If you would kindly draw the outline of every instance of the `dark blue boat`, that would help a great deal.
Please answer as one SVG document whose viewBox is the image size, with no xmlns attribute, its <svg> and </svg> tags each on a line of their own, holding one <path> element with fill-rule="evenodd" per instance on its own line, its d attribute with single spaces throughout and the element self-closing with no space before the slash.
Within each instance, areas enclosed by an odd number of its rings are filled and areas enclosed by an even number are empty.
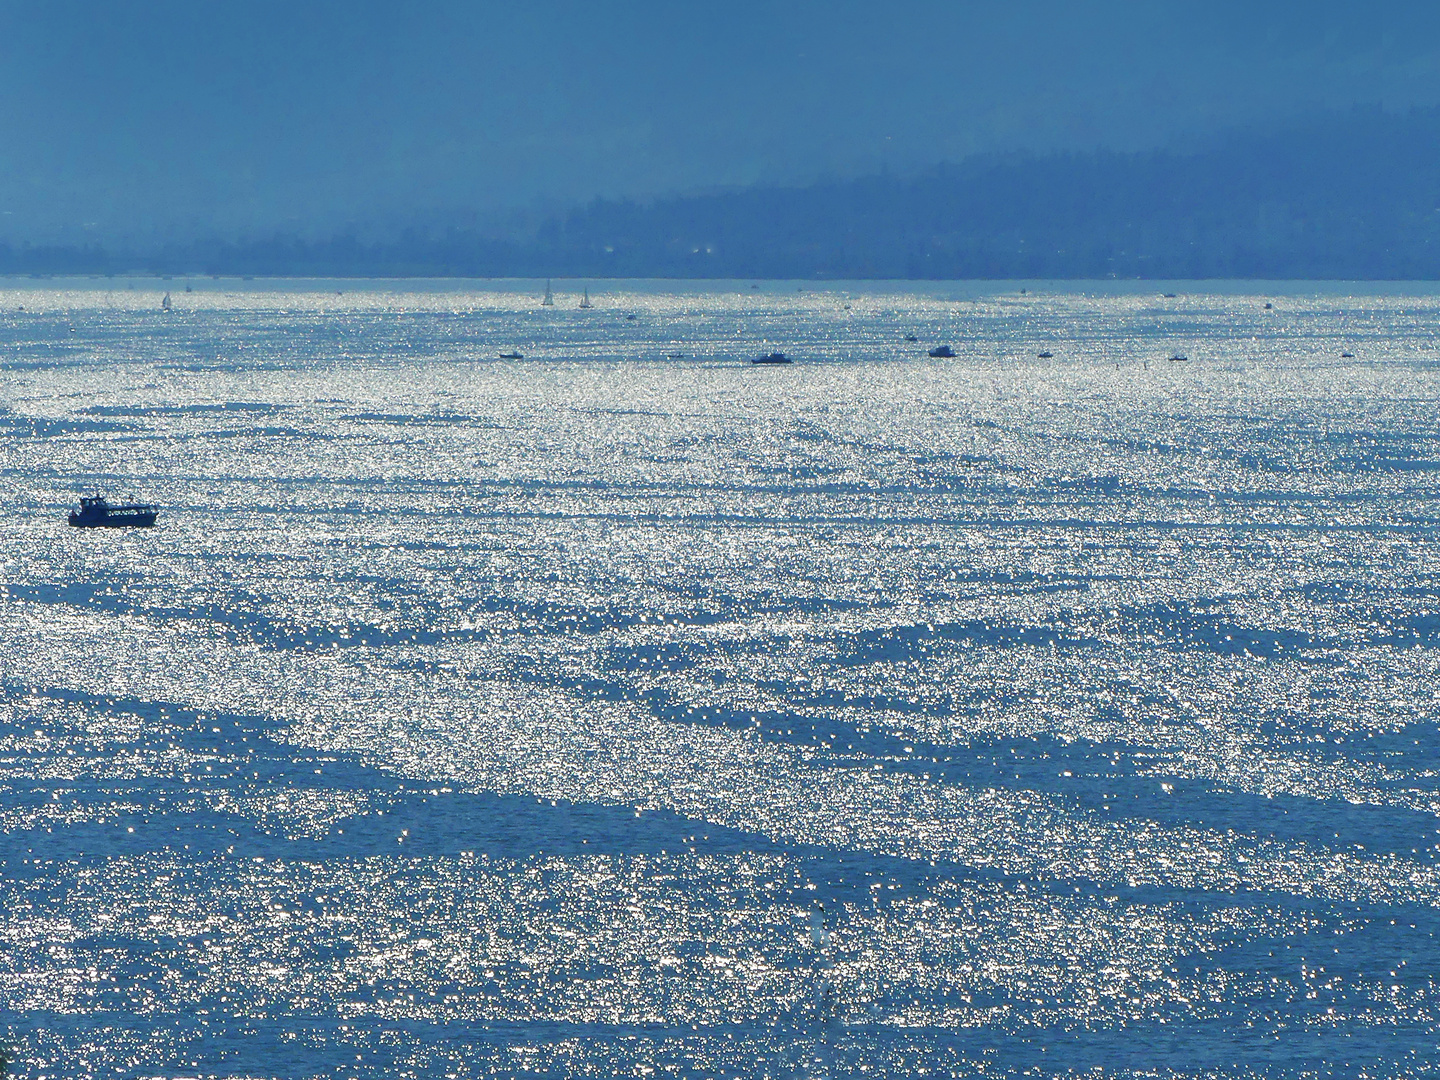
<svg viewBox="0 0 1440 1080">
<path fill-rule="evenodd" d="M 788 364 L 793 362 L 781 352 L 773 352 L 768 355 L 752 358 L 751 364 Z"/>
<path fill-rule="evenodd" d="M 131 503 L 113 506 L 101 495 L 89 498 L 81 497 L 79 512 L 73 511 L 68 516 L 68 525 L 76 527 L 154 527 L 158 513 L 158 507 L 148 504 Z"/>
</svg>

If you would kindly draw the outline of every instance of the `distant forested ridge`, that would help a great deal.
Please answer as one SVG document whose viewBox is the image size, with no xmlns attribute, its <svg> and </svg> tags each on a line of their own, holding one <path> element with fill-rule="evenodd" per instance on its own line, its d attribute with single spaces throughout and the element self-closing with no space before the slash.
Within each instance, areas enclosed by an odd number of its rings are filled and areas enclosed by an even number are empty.
<svg viewBox="0 0 1440 1080">
<path fill-rule="evenodd" d="M 1014 155 L 974 159 L 914 178 L 879 177 L 793 189 L 755 189 L 641 204 L 599 201 L 550 228 L 541 239 L 582 273 L 863 278 L 1147 277 L 1152 278 L 1440 278 L 1440 112 L 1392 116 L 1375 111 L 1270 133 L 1235 136 L 1200 153 Z"/>
<path fill-rule="evenodd" d="M 1255 278 L 1440 279 L 1440 110 L 1387 113 L 1376 109 L 1326 115 L 1272 130 L 1233 134 L 1193 152 L 1022 154 L 979 157 L 910 177 L 884 175 L 794 187 L 757 187 L 645 201 L 601 200 L 549 221 L 527 236 L 487 236 L 460 229 L 413 231 L 389 241 L 365 243 L 343 236 L 321 242 L 282 237 L 241 242 L 199 242 L 146 252 L 0 247 L 0 273 L 153 271 L 283 275 L 962 279 L 967 278 Z"/>
</svg>

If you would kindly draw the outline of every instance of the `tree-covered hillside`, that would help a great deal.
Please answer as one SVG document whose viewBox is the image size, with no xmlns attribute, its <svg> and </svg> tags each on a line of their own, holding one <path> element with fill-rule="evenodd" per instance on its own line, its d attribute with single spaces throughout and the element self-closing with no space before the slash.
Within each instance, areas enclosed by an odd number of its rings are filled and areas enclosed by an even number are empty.
<svg viewBox="0 0 1440 1080">
<path fill-rule="evenodd" d="M 415 229 L 385 241 L 362 242 L 347 234 L 319 241 L 284 236 L 175 244 L 146 251 L 0 247 L 0 273 L 121 272 L 369 276 L 703 277 L 956 279 L 961 278 L 1285 278 L 1440 279 L 1440 111 L 1357 110 L 1279 129 L 1235 134 L 1194 152 L 1086 153 L 979 157 L 911 177 L 878 176 L 795 187 L 757 187 L 641 202 L 601 200 L 549 221 L 532 233 L 494 236 L 463 229 Z"/>
</svg>

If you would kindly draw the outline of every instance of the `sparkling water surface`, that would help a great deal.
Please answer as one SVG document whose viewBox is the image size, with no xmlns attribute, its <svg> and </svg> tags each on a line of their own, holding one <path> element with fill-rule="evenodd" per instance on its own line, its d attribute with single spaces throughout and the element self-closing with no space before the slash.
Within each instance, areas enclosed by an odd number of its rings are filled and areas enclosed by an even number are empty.
<svg viewBox="0 0 1440 1080">
<path fill-rule="evenodd" d="M 167 281 L 0 282 L 0 449 L 7 527 L 0 535 L 0 1031 L 19 1077 L 941 1076 L 1420 1077 L 1439 1070 L 1440 868 L 1440 555 L 1436 543 L 1440 457 L 1440 293 L 1421 287 L 1072 287 L 595 283 L 587 311 L 567 283 L 547 309 L 533 284 Z M 155 530 L 71 530 L 66 509 L 95 490 L 162 504 Z M 756 368 L 747 358 L 777 348 L 796 363 Z"/>
</svg>

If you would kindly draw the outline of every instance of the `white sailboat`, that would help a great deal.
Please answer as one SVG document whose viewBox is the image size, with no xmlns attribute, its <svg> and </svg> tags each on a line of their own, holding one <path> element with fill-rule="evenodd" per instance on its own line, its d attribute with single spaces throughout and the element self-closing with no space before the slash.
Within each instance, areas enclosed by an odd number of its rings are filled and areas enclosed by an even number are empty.
<svg viewBox="0 0 1440 1080">
<path fill-rule="evenodd" d="M 583 309 L 587 309 L 593 306 L 589 300 L 588 295 L 588 288 L 586 288 L 583 293 L 581 301 L 578 306 Z"/>
<path fill-rule="evenodd" d="M 545 294 L 541 302 L 543 306 L 554 306 L 554 301 L 551 286 L 551 281 L 547 279 Z"/>
<path fill-rule="evenodd" d="M 172 310 L 172 302 L 171 295 L 167 290 L 163 297 L 161 305 L 162 310 L 168 312 Z"/>
</svg>

